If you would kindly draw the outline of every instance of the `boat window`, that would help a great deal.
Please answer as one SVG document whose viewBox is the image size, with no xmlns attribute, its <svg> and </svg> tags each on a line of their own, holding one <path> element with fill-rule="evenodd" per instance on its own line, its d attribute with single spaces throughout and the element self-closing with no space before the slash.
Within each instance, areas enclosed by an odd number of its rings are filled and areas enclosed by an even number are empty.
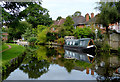
<svg viewBox="0 0 120 82">
<path fill-rule="evenodd" d="M 90 39 L 89 46 L 92 45 L 93 45 L 92 39 L 91 41 Z"/>
<path fill-rule="evenodd" d="M 67 44 L 68 46 L 68 41 Z"/>
<path fill-rule="evenodd" d="M 78 45 L 78 42 L 75 42 L 75 45 Z"/>
<path fill-rule="evenodd" d="M 70 42 L 67 42 L 67 44 L 68 46 Z"/>
<path fill-rule="evenodd" d="M 73 45 L 75 45 L 75 41 L 74 40 Z"/>
<path fill-rule="evenodd" d="M 85 42 L 84 40 L 82 45 L 85 46 Z"/>
<path fill-rule="evenodd" d="M 72 45 L 72 42 L 70 42 L 70 45 Z"/>
<path fill-rule="evenodd" d="M 80 41 L 80 46 L 82 46 L 82 41 Z"/>
</svg>

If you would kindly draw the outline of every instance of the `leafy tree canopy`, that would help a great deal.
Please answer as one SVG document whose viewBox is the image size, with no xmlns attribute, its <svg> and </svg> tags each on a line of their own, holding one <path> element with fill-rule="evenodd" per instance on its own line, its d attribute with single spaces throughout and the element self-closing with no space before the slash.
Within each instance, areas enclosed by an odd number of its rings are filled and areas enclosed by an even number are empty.
<svg viewBox="0 0 120 82">
<path fill-rule="evenodd" d="M 91 29 L 92 28 L 87 27 L 81 28 L 77 27 L 77 28 L 74 32 L 74 36 L 78 38 L 78 39 L 81 38 L 94 38 L 94 34 Z"/>
<path fill-rule="evenodd" d="M 50 17 L 48 13 L 48 10 L 44 8 L 41 6 L 41 2 L 3 2 L 2 7 L 2 11 L 3 21 L 5 25 L 10 26 L 14 28 L 15 28 L 15 25 L 18 24 L 19 24 L 19 20 L 24 19 L 24 17 L 27 21 L 28 22 L 32 24 L 34 28 L 35 27 L 38 25 L 46 25 L 46 26 L 51 24 L 52 23 L 52 19 Z M 21 12 L 21 8 L 24 8 L 23 12 L 22 10 Z"/>
<path fill-rule="evenodd" d="M 66 18 L 66 19 L 64 23 L 64 26 L 73 26 L 74 22 L 72 18 L 69 16 L 67 17 Z"/>
<path fill-rule="evenodd" d="M 72 17 L 81 16 L 81 12 L 80 11 L 76 11 L 72 16 Z"/>
<path fill-rule="evenodd" d="M 20 23 L 16 25 L 16 28 L 9 27 L 8 31 L 9 35 L 10 40 L 11 39 L 15 38 L 20 39 L 22 34 L 24 34 L 24 31 L 25 33 L 27 28 L 32 28 L 32 25 L 25 21 L 20 21 Z M 26 37 L 27 37 L 27 36 L 26 35 Z"/>
<path fill-rule="evenodd" d="M 108 28 L 109 24 L 114 24 L 112 23 L 118 22 L 118 18 L 119 16 L 117 8 L 114 4 L 115 3 L 111 3 L 105 2 L 107 3 L 102 2 L 98 3 L 101 5 L 98 7 L 97 8 L 101 11 L 99 17 L 98 16 L 98 21 L 101 25 L 102 23 L 105 28 L 106 26 L 106 30 L 108 33 Z"/>
<path fill-rule="evenodd" d="M 61 16 L 57 16 L 59 17 L 55 20 L 58 21 L 63 18 Z"/>
<path fill-rule="evenodd" d="M 48 15 L 48 10 L 45 8 L 44 8 L 36 3 L 34 4 L 33 4 L 26 8 L 22 13 L 25 14 L 25 18 L 28 22 L 32 24 L 34 28 L 38 25 L 43 25 L 47 26 L 51 25 L 52 21 L 52 18 L 51 20 L 49 13 Z"/>
</svg>

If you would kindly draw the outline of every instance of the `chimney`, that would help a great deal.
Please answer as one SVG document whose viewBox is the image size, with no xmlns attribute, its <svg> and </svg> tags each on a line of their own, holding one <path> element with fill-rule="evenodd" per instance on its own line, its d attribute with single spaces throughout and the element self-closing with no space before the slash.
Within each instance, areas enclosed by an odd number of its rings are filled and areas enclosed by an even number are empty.
<svg viewBox="0 0 120 82">
<path fill-rule="evenodd" d="M 91 19 L 94 18 L 94 13 L 91 13 Z"/>
<path fill-rule="evenodd" d="M 89 14 L 87 12 L 86 17 L 86 21 L 89 21 Z"/>
</svg>

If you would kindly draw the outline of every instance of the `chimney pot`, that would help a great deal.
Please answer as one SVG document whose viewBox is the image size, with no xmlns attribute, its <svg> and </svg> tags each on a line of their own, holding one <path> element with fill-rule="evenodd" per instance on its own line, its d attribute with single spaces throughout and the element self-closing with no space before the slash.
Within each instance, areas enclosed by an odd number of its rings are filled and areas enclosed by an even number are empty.
<svg viewBox="0 0 120 82">
<path fill-rule="evenodd" d="M 87 12 L 86 17 L 86 21 L 89 21 L 89 14 Z"/>
<path fill-rule="evenodd" d="M 94 13 L 91 13 L 91 19 L 94 18 Z"/>
</svg>

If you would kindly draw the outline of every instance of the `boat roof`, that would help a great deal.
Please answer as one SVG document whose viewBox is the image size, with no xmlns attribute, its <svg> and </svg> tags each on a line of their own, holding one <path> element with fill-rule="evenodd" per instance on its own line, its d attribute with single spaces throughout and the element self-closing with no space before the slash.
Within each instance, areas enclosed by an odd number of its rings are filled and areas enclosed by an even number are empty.
<svg viewBox="0 0 120 82">
<path fill-rule="evenodd" d="M 82 38 L 80 39 L 68 39 L 65 41 L 73 41 L 84 40 L 90 40 L 92 38 Z"/>
</svg>

